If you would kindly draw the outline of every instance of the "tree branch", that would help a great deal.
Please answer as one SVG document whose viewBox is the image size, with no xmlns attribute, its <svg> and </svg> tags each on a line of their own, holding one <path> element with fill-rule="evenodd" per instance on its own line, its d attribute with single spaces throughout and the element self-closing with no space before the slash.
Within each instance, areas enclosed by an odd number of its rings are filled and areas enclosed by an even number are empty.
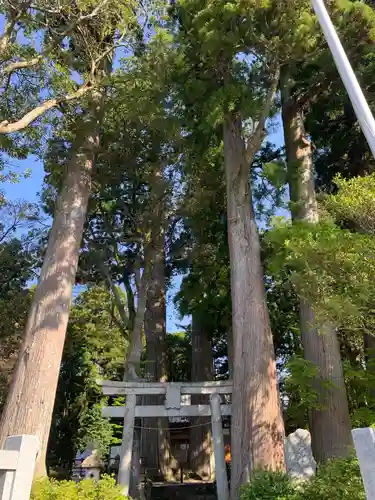
<svg viewBox="0 0 375 500">
<path fill-rule="evenodd" d="M 0 37 L 0 54 L 4 54 L 8 47 L 9 41 L 16 24 L 16 20 L 12 20 L 10 21 L 6 21 L 5 28 L 3 33 Z"/>
<path fill-rule="evenodd" d="M 112 320 L 121 331 L 124 332 L 124 326 L 122 322 L 118 319 L 115 313 L 115 310 L 117 310 L 117 308 L 114 304 L 110 311 L 111 318 Z"/>
<path fill-rule="evenodd" d="M 50 14 L 54 15 L 59 14 L 61 13 L 61 9 L 52 9 L 45 7 L 40 6 L 37 4 L 35 4 L 31 3 L 30 6 L 31 9 L 45 14 Z"/>
<path fill-rule="evenodd" d="M 254 132 L 251 136 L 248 143 L 246 150 L 246 159 L 249 166 L 252 163 L 254 156 L 259 149 L 261 145 L 264 138 L 264 134 L 265 126 L 266 121 L 269 116 L 272 104 L 274 100 L 277 90 L 279 80 L 280 76 L 280 67 L 281 66 L 277 65 L 272 80 L 271 85 L 268 91 L 266 96 L 261 114 L 256 128 Z"/>
<path fill-rule="evenodd" d="M 123 279 L 124 287 L 126 292 L 127 300 L 128 311 L 129 321 L 129 330 L 133 332 L 135 320 L 136 314 L 136 309 L 135 304 L 134 295 L 130 281 L 129 276 L 125 271 L 123 274 Z"/>
<path fill-rule="evenodd" d="M 62 32 L 58 32 L 58 37 L 56 41 L 38 56 L 29 60 L 16 61 L 7 65 L 2 69 L 1 73 L 5 75 L 10 75 L 15 71 L 19 69 L 30 68 L 35 66 L 41 62 L 43 58 L 48 56 L 59 43 L 83 22 L 91 19 L 97 16 L 101 10 L 107 4 L 109 0 L 103 0 L 88 14 L 82 15 L 78 17 L 67 26 Z M 15 21 L 10 23 L 8 23 L 10 27 L 5 30 L 3 35 L 0 38 L 0 53 L 3 51 L 8 41 L 7 31 L 14 29 Z M 25 9 L 30 8 L 42 12 L 54 15 L 59 14 L 60 10 L 50 10 L 46 8 L 38 6 L 34 4 L 27 3 Z"/>
<path fill-rule="evenodd" d="M 46 113 L 49 110 L 54 108 L 63 103 L 80 98 L 90 90 L 94 87 L 90 83 L 86 83 L 76 91 L 61 98 L 57 98 L 48 100 L 43 103 L 27 113 L 20 119 L 14 122 L 4 121 L 0 122 L 0 134 L 5 134 L 10 133 L 17 132 L 24 129 L 39 117 Z"/>
<path fill-rule="evenodd" d="M 2 69 L 2 73 L 5 74 L 9 75 L 15 71 L 19 69 L 29 68 L 35 66 L 40 63 L 44 55 L 40 55 L 32 59 L 28 60 L 15 61 L 15 62 L 9 64 Z"/>
<path fill-rule="evenodd" d="M 135 316 L 133 329 L 131 333 L 131 340 L 128 352 L 125 361 L 124 380 L 136 380 L 138 377 L 137 373 L 142 355 L 142 331 L 146 308 L 149 279 L 149 270 L 146 262 L 142 277 L 140 280 L 140 287 L 138 291 L 136 316 Z"/>
<path fill-rule="evenodd" d="M 308 89 L 305 93 L 298 96 L 294 104 L 300 109 L 304 107 L 308 106 L 316 101 L 325 91 L 329 90 L 332 82 L 328 78 L 322 82 L 317 82 Z"/>
<path fill-rule="evenodd" d="M 119 314 L 121 321 L 117 319 L 113 313 L 112 316 L 116 323 L 121 329 L 124 333 L 125 332 L 130 329 L 130 323 L 129 309 L 128 304 L 124 304 L 121 295 L 119 287 L 114 283 L 112 279 L 109 271 L 107 267 L 104 263 L 104 259 L 103 255 L 99 254 L 95 260 L 100 272 L 105 280 L 107 281 L 109 288 L 112 293 L 114 300 L 114 304 Z M 128 297 L 127 300 L 128 303 Z"/>
<path fill-rule="evenodd" d="M 98 4 L 89 14 L 79 16 L 61 33 L 59 33 L 59 36 L 64 37 L 68 35 L 70 33 L 79 25 L 84 21 L 89 20 L 93 18 L 98 15 L 101 10 L 109 1 L 110 0 L 104 0 Z"/>
<path fill-rule="evenodd" d="M 3 56 L 6 51 L 7 51 L 9 43 L 14 33 L 15 28 L 17 23 L 22 16 L 27 10 L 29 7 L 31 1 L 27 0 L 16 7 L 10 6 L 6 14 L 5 25 L 3 32 L 0 36 L 0 54 Z"/>
</svg>

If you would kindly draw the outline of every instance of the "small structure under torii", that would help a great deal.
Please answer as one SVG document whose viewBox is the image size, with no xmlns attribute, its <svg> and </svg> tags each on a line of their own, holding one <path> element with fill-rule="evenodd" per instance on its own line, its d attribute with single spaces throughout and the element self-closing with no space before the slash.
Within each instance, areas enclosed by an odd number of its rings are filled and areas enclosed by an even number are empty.
<svg viewBox="0 0 375 500">
<path fill-rule="evenodd" d="M 126 396 L 126 406 L 108 406 L 103 408 L 103 417 L 124 419 L 123 433 L 118 481 L 122 487 L 124 496 L 128 496 L 131 473 L 131 465 L 133 446 L 135 418 L 156 417 L 195 417 L 200 416 L 211 417 L 212 432 L 214 449 L 215 471 L 218 500 L 228 500 L 229 498 L 222 423 L 222 416 L 231 416 L 231 404 L 222 404 L 222 397 L 232 393 L 232 381 L 190 382 L 174 382 L 170 383 L 150 382 L 133 382 L 101 381 L 102 393 L 107 396 Z M 136 399 L 138 395 L 165 395 L 164 405 L 136 405 Z M 188 405 L 181 404 L 181 395 L 210 395 L 210 404 Z"/>
</svg>

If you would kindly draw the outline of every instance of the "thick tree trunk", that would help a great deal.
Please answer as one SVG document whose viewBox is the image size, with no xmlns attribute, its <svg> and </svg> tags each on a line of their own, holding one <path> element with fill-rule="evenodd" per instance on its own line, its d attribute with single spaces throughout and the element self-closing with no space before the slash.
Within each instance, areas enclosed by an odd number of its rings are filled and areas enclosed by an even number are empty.
<svg viewBox="0 0 375 500">
<path fill-rule="evenodd" d="M 200 476 L 204 480 L 210 480 L 213 476 L 213 471 L 211 469 L 211 456 L 213 452 L 213 446 L 211 428 L 211 419 L 206 417 L 194 417 L 191 422 L 189 445 L 189 455 L 190 467 L 192 471 Z M 198 318 L 193 315 L 192 324 L 192 357 L 191 378 L 192 382 L 203 382 L 213 380 L 213 369 L 212 346 L 206 332 L 202 329 Z M 209 404 L 209 400 L 207 396 L 192 395 L 191 404 Z"/>
<path fill-rule="evenodd" d="M 366 367 L 369 374 L 373 381 L 375 380 L 375 338 L 373 335 L 365 334 L 364 337 L 364 347 Z M 372 400 L 370 404 L 371 408 L 375 408 L 375 388 L 373 382 L 372 386 L 371 391 Z"/>
<path fill-rule="evenodd" d="M 132 296 L 132 304 L 127 305 L 135 314 L 131 327 L 130 342 L 129 350 L 125 360 L 124 381 L 130 381 L 138 382 L 139 378 L 138 374 L 142 353 L 142 332 L 144 323 L 147 294 L 150 279 L 149 274 L 148 256 L 145 256 L 146 265 L 142 277 L 138 282 L 138 292 L 137 308 L 135 308 L 134 296 Z M 129 486 L 129 497 L 135 499 L 142 500 L 143 494 L 141 479 L 141 443 L 142 439 L 141 432 L 141 419 L 137 418 L 135 423 L 131 464 L 131 478 Z M 142 403 L 142 397 L 137 395 L 136 404 L 138 405 Z M 120 460 L 124 460 L 127 458 L 121 455 Z"/>
<path fill-rule="evenodd" d="M 232 328 L 231 326 L 228 330 L 227 335 L 227 349 L 228 365 L 229 379 L 233 379 L 233 333 Z"/>
<path fill-rule="evenodd" d="M 130 322 L 130 345 L 125 360 L 124 381 L 139 381 L 139 372 L 142 353 L 143 348 L 142 343 L 142 337 L 145 319 L 145 315 L 148 292 L 151 276 L 151 254 L 150 245 L 146 245 L 144 259 L 144 267 L 142 276 L 136 271 L 138 278 L 136 278 L 137 286 L 137 302 L 135 307 L 135 301 L 134 294 L 129 289 L 127 298 L 128 302 L 129 316 L 134 316 Z M 141 480 L 141 456 L 142 452 L 141 448 L 142 444 L 141 419 L 135 419 L 135 424 L 131 466 L 132 473 L 129 488 L 129 496 L 134 499 L 141 500 L 144 496 Z M 136 405 L 142 404 L 142 396 L 137 396 Z M 121 456 L 120 461 L 126 460 L 126 456 Z M 130 286 L 129 284 L 124 287 Z"/>
<path fill-rule="evenodd" d="M 158 381 L 163 382 L 167 381 L 167 366 L 165 337 L 166 333 L 165 253 L 164 246 L 164 221 L 159 218 L 152 232 L 152 244 L 154 252 L 154 257 L 152 265 L 151 278 L 148 291 L 145 319 L 146 357 L 145 377 L 150 381 Z M 150 472 L 159 470 L 165 479 L 171 479 L 170 458 L 169 420 L 165 418 L 144 418 L 143 422 L 142 441 L 142 455 L 146 460 L 147 468 Z M 150 405 L 157 404 L 164 404 L 163 397 L 153 396 L 145 396 L 142 403 Z"/>
<path fill-rule="evenodd" d="M 330 459 L 340 457 L 347 457 L 352 450 L 353 445 L 351 433 L 351 425 L 346 390 L 340 353 L 340 348 L 335 328 L 331 325 L 319 325 L 319 328 L 314 328 L 315 318 L 311 305 L 301 300 L 300 305 L 300 314 L 301 336 L 305 359 L 317 367 L 317 376 L 313 387 L 318 396 L 318 408 L 312 408 L 309 414 L 309 424 L 312 440 L 312 448 L 315 459 L 319 462 L 324 462 Z"/>
<path fill-rule="evenodd" d="M 95 150 L 98 142 L 98 136 L 92 136 L 87 139 L 83 148 L 77 153 L 69 164 L 63 187 L 58 200 L 55 215 L 39 280 L 32 302 L 28 317 L 24 338 L 6 403 L 0 423 L 0 439 L 2 445 L 8 435 L 25 434 L 33 434 L 39 438 L 41 445 L 35 472 L 36 477 L 44 476 L 46 472 L 45 463 L 46 452 L 57 385 L 71 302 L 72 291 L 74 284 L 84 223 L 86 215 Z"/>
<path fill-rule="evenodd" d="M 142 500 L 141 469 L 141 423 L 141 419 L 137 418 L 134 422 L 135 427 L 133 431 L 133 445 L 131 461 L 131 477 L 129 487 L 129 495 L 131 499 Z M 138 342 L 132 339 L 130 356 L 128 358 L 125 363 L 124 381 L 130 381 L 138 382 L 139 379 L 136 371 L 140 363 L 141 351 L 138 347 Z M 132 334 L 138 337 L 138 331 L 143 327 L 144 309 L 142 305 L 138 304 L 139 309 L 137 310 L 135 324 Z M 136 405 L 141 404 L 141 396 L 136 396 Z M 125 459 L 122 455 L 120 458 L 121 461 Z M 141 296 L 141 301 L 144 301 Z"/>
<path fill-rule="evenodd" d="M 366 362 L 369 369 L 369 362 L 370 364 L 374 362 L 375 352 L 375 338 L 374 336 L 369 334 L 365 334 L 364 337 L 364 347 L 366 359 Z M 375 367 L 374 365 L 373 370 Z"/>
<path fill-rule="evenodd" d="M 328 324 L 317 326 L 312 306 L 307 301 L 300 299 L 300 319 L 301 337 L 305 359 L 316 366 L 318 373 L 313 387 L 317 391 L 319 408 L 315 408 L 311 410 L 309 417 L 313 453 L 317 461 L 325 461 L 331 458 L 347 456 L 352 445 L 351 427 L 347 397 L 340 352 L 340 348 L 335 328 Z M 287 82 L 282 88 L 283 106 L 282 114 L 288 163 L 288 172 L 293 219 L 313 223 L 318 223 L 319 217 L 315 191 L 311 141 L 306 137 L 301 110 L 293 103 L 288 94 Z"/>
<path fill-rule="evenodd" d="M 284 431 L 277 382 L 275 356 L 267 306 L 266 302 L 260 253 L 260 242 L 252 204 L 249 181 L 249 167 L 245 155 L 245 146 L 242 137 L 242 125 L 239 117 L 230 115 L 226 117 L 224 125 L 224 151 L 227 192 L 228 232 L 230 256 L 233 324 L 234 361 L 231 440 L 232 448 L 231 499 L 238 499 L 238 487 L 249 479 L 250 472 L 255 469 L 264 468 L 275 470 L 284 468 Z"/>
<path fill-rule="evenodd" d="M 147 297 L 145 315 L 146 361 L 145 368 L 145 378 L 150 381 L 158 381 L 163 382 L 167 381 L 167 366 L 165 337 L 166 333 L 166 293 L 165 270 L 165 209 L 166 185 L 163 174 L 163 169 L 162 165 L 155 165 L 150 181 L 151 191 L 150 215 L 151 229 L 151 237 L 148 254 L 150 269 L 150 279 L 147 291 Z M 171 479 L 170 454 L 169 419 L 148 418 L 143 420 L 142 441 L 142 454 L 149 474 L 156 475 L 160 473 L 167 480 Z M 158 404 L 163 405 L 164 401 L 163 397 L 149 395 L 142 398 L 143 404 L 152 405 Z"/>
</svg>

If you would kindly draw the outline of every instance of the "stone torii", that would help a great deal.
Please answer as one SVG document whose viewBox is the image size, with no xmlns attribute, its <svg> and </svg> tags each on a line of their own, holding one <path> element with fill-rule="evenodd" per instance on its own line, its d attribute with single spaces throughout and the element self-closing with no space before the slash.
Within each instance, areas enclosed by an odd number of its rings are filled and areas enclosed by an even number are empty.
<svg viewBox="0 0 375 500">
<path fill-rule="evenodd" d="M 210 416 L 211 420 L 214 452 L 217 493 L 218 500 L 229 500 L 229 491 L 225 455 L 222 422 L 222 416 L 231 416 L 231 404 L 221 404 L 221 396 L 232 394 L 232 381 L 189 382 L 185 383 L 134 382 L 100 381 L 103 394 L 107 396 L 113 396 L 126 395 L 126 406 L 108 406 L 103 408 L 102 413 L 103 417 L 112 418 L 122 418 L 124 421 L 118 481 L 121 486 L 124 496 L 128 496 L 131 473 L 131 464 L 133 448 L 134 423 L 136 418 L 143 417 L 183 417 Z M 181 394 L 189 394 L 210 395 L 210 404 L 191 405 L 181 404 Z M 136 404 L 137 395 L 165 395 L 164 405 L 152 405 L 148 406 Z"/>
</svg>

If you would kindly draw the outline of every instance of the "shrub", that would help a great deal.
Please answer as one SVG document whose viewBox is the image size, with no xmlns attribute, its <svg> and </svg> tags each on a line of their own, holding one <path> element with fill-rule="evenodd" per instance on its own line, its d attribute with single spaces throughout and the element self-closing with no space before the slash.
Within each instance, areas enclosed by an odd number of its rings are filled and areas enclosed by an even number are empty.
<svg viewBox="0 0 375 500">
<path fill-rule="evenodd" d="M 240 496 L 240 500 L 291 500 L 295 498 L 296 489 L 289 476 L 283 473 L 267 472 L 258 471 L 254 474 L 250 483 L 246 485 L 241 489 Z"/>
<path fill-rule="evenodd" d="M 292 482 L 288 475 L 282 473 L 260 472 L 255 473 L 250 483 L 246 485 L 241 489 L 240 500 L 366 500 L 357 460 L 350 457 L 350 459 L 338 459 L 330 461 L 326 465 L 319 467 L 318 475 L 310 481 L 296 484 Z"/>
<path fill-rule="evenodd" d="M 319 468 L 318 475 L 311 482 L 306 484 L 301 499 L 312 500 L 366 500 L 366 499 L 357 459 L 340 460 L 336 459 L 329 462 L 324 466 Z"/>
<path fill-rule="evenodd" d="M 36 481 L 33 486 L 30 500 L 124 500 L 120 487 L 115 484 L 115 480 L 109 476 L 105 476 L 99 481 L 88 479 L 76 483 L 72 481 L 59 481 L 52 479 L 45 479 Z"/>
</svg>

